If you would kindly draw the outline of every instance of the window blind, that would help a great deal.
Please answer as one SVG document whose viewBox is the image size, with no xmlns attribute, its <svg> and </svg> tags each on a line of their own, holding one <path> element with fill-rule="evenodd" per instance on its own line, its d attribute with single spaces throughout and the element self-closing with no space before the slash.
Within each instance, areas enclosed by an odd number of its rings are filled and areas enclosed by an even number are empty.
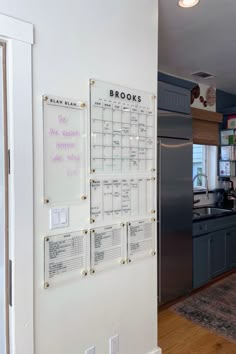
<svg viewBox="0 0 236 354">
<path fill-rule="evenodd" d="M 210 145 L 214 145 L 218 146 L 220 144 L 219 137 L 219 124 L 222 123 L 223 118 L 222 114 L 218 113 L 195 108 L 191 108 L 191 113 L 193 121 L 193 143 L 195 144 Z"/>
</svg>

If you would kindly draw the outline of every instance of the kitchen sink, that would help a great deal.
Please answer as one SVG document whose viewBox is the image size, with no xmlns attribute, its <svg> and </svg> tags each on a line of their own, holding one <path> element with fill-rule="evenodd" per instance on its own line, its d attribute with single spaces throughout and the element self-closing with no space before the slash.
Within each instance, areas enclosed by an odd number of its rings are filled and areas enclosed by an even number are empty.
<svg viewBox="0 0 236 354">
<path fill-rule="evenodd" d="M 204 208 L 199 208 L 193 209 L 193 217 L 199 217 L 206 216 L 217 215 L 230 212 L 232 211 L 228 209 L 224 209 L 212 207 L 202 207 Z"/>
</svg>

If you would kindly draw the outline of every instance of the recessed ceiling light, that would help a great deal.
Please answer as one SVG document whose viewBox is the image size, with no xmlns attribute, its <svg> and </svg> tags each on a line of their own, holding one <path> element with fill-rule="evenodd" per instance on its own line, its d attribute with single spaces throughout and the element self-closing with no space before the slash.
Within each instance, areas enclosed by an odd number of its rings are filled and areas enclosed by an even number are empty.
<svg viewBox="0 0 236 354">
<path fill-rule="evenodd" d="M 195 6 L 199 4 L 200 0 L 178 0 L 178 5 L 183 8 L 190 8 Z"/>
</svg>

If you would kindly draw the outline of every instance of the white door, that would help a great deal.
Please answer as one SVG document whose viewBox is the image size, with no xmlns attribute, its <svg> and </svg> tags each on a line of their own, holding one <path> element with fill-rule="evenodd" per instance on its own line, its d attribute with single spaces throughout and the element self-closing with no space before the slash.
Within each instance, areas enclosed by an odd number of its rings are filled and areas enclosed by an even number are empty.
<svg viewBox="0 0 236 354">
<path fill-rule="evenodd" d="M 5 43 L 0 43 L 0 354 L 7 354 L 9 351 L 9 338 L 8 334 L 9 324 L 9 312 L 8 314 L 9 304 L 8 279 L 8 228 L 8 161 L 7 154 L 8 156 L 7 143 L 7 129 L 6 106 L 6 50 Z"/>
</svg>

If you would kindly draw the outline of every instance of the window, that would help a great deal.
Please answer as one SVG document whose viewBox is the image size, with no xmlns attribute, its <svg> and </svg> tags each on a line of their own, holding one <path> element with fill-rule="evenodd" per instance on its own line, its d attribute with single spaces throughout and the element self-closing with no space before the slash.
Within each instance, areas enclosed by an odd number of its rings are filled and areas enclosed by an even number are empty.
<svg viewBox="0 0 236 354">
<path fill-rule="evenodd" d="M 205 189 L 206 187 L 206 178 L 202 174 L 207 175 L 208 179 L 208 186 L 210 190 L 216 188 L 217 182 L 217 147 L 215 146 L 201 145 L 193 144 L 193 165 L 192 169 L 193 177 L 197 176 L 194 182 L 194 191 Z"/>
</svg>

